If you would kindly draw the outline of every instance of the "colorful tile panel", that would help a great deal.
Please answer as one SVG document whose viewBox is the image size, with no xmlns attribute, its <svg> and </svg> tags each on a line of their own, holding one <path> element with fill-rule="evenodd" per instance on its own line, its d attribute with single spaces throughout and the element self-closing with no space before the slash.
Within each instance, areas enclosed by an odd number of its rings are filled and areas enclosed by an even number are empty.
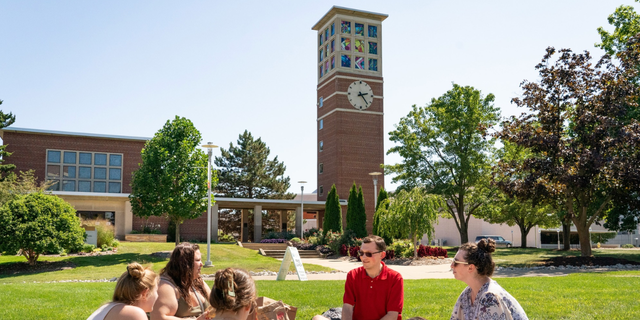
<svg viewBox="0 0 640 320">
<path fill-rule="evenodd" d="M 362 53 L 364 53 L 364 40 L 356 39 L 355 42 L 355 51 Z"/>
<path fill-rule="evenodd" d="M 334 44 L 335 44 L 335 40 L 331 40 L 331 52 L 335 52 L 335 49 Z"/>
<path fill-rule="evenodd" d="M 323 51 L 324 50 L 320 49 L 319 54 L 319 61 L 320 63 L 323 59 L 324 58 Z"/>
<path fill-rule="evenodd" d="M 351 32 L 351 22 L 347 21 L 342 21 L 341 24 L 341 33 L 346 34 L 350 34 Z"/>
<path fill-rule="evenodd" d="M 373 26 L 369 25 L 368 28 L 368 37 L 376 38 L 378 37 L 377 32 L 377 26 Z"/>
<path fill-rule="evenodd" d="M 343 67 L 350 68 L 351 66 L 351 57 L 348 55 L 342 55 L 341 58 L 341 66 Z"/>
<path fill-rule="evenodd" d="M 319 45 L 322 45 L 323 43 L 323 37 L 322 32 L 319 36 Z"/>
<path fill-rule="evenodd" d="M 355 23 L 355 35 L 364 36 L 364 24 Z"/>
<path fill-rule="evenodd" d="M 324 68 L 326 74 L 330 69 L 329 64 L 329 60 L 326 60 L 325 63 Z"/>
<path fill-rule="evenodd" d="M 331 34 L 332 37 L 335 33 L 335 23 L 332 23 L 330 28 L 331 30 L 330 34 Z"/>
<path fill-rule="evenodd" d="M 326 42 L 329 38 L 329 29 L 327 28 L 324 33 L 325 40 Z"/>
<path fill-rule="evenodd" d="M 377 42 L 369 42 L 369 54 L 378 54 Z"/>
<path fill-rule="evenodd" d="M 331 59 L 331 69 L 334 69 L 335 67 L 335 56 L 332 56 Z"/>
<path fill-rule="evenodd" d="M 350 51 L 351 49 L 351 39 L 349 38 L 341 38 L 341 47 L 343 51 Z"/>
<path fill-rule="evenodd" d="M 364 70 L 364 57 L 355 57 L 355 68 L 360 70 Z"/>
<path fill-rule="evenodd" d="M 377 59 L 369 59 L 369 70 L 374 71 L 378 71 L 378 63 Z"/>
</svg>

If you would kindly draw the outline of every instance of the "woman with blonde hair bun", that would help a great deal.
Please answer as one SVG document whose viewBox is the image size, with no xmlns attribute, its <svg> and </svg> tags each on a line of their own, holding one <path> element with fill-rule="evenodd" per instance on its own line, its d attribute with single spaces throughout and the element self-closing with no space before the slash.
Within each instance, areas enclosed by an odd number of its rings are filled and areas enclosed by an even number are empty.
<svg viewBox="0 0 640 320">
<path fill-rule="evenodd" d="M 114 320 L 118 319 L 127 320 L 147 320 L 146 312 L 150 312 L 157 298 L 157 293 L 158 275 L 148 268 L 134 262 L 127 266 L 127 271 L 122 274 L 117 282 L 113 296 L 113 301 L 102 306 L 92 314 L 91 314 L 87 320 Z"/>
<path fill-rule="evenodd" d="M 245 320 L 250 313 L 252 313 L 256 306 L 256 289 L 254 281 L 250 275 L 245 271 L 241 269 L 227 268 L 228 269 L 216 271 L 214 285 L 210 297 L 210 301 L 213 311 L 210 315 L 212 319 Z M 215 311 L 215 317 L 212 315 Z"/>
<path fill-rule="evenodd" d="M 462 245 L 455 256 L 451 265 L 452 270 L 455 278 L 466 283 L 468 287 L 461 293 L 454 307 L 450 320 L 489 320 L 493 319 L 512 320 L 524 320 L 528 318 L 518 301 L 512 296 L 495 281 L 490 278 L 493 274 L 495 267 L 491 254 L 495 251 L 495 241 L 491 239 L 482 239 L 477 244 L 469 242 Z"/>
</svg>

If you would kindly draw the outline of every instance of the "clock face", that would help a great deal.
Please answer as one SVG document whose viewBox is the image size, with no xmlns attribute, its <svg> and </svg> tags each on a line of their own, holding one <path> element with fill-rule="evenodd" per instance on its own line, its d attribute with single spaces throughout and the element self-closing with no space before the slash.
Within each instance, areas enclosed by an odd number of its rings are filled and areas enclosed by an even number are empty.
<svg viewBox="0 0 640 320">
<path fill-rule="evenodd" d="M 365 82 L 361 80 L 357 80 L 352 83 L 349 87 L 347 91 L 347 96 L 350 102 L 355 108 L 360 110 L 364 110 L 370 107 L 373 101 L 373 93 L 371 87 Z"/>
</svg>

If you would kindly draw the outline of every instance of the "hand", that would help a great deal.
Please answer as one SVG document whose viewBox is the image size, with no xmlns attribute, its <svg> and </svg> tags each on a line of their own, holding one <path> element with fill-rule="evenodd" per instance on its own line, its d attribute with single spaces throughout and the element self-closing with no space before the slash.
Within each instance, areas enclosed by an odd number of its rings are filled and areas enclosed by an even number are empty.
<svg viewBox="0 0 640 320">
<path fill-rule="evenodd" d="M 366 99 L 363 94 L 360 94 L 360 95 L 364 101 L 366 106 L 368 106 L 368 103 Z"/>
</svg>

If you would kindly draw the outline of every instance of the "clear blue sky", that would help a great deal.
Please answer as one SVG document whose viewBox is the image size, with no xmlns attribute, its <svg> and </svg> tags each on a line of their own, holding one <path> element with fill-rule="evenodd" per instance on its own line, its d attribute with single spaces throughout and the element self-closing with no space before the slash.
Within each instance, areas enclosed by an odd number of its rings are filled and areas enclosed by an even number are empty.
<svg viewBox="0 0 640 320">
<path fill-rule="evenodd" d="M 597 58 L 603 53 L 593 46 L 599 39 L 596 28 L 602 25 L 612 30 L 606 19 L 618 6 L 638 4 L 629 0 L 479 1 L 199 1 L 0 1 L 0 99 L 4 100 L 2 111 L 16 114 L 15 127 L 106 134 L 151 137 L 168 120 L 178 115 L 191 119 L 206 140 L 227 148 L 246 129 L 262 139 L 287 167 L 287 174 L 293 182 L 291 192 L 299 191 L 298 179 L 310 181 L 305 190 L 314 190 L 316 185 L 316 33 L 310 28 L 334 5 L 388 14 L 382 28 L 382 43 L 385 112 L 384 131 L 388 133 L 413 104 L 422 105 L 450 89 L 452 82 L 473 86 L 485 93 L 493 93 L 504 117 L 521 113 L 509 101 L 521 93 L 519 85 L 523 79 L 536 80 L 535 66 L 541 59 L 547 46 L 591 51 Z M 399 162 L 398 156 L 386 156 L 386 164 Z M 385 141 L 385 151 L 392 143 Z"/>
</svg>

